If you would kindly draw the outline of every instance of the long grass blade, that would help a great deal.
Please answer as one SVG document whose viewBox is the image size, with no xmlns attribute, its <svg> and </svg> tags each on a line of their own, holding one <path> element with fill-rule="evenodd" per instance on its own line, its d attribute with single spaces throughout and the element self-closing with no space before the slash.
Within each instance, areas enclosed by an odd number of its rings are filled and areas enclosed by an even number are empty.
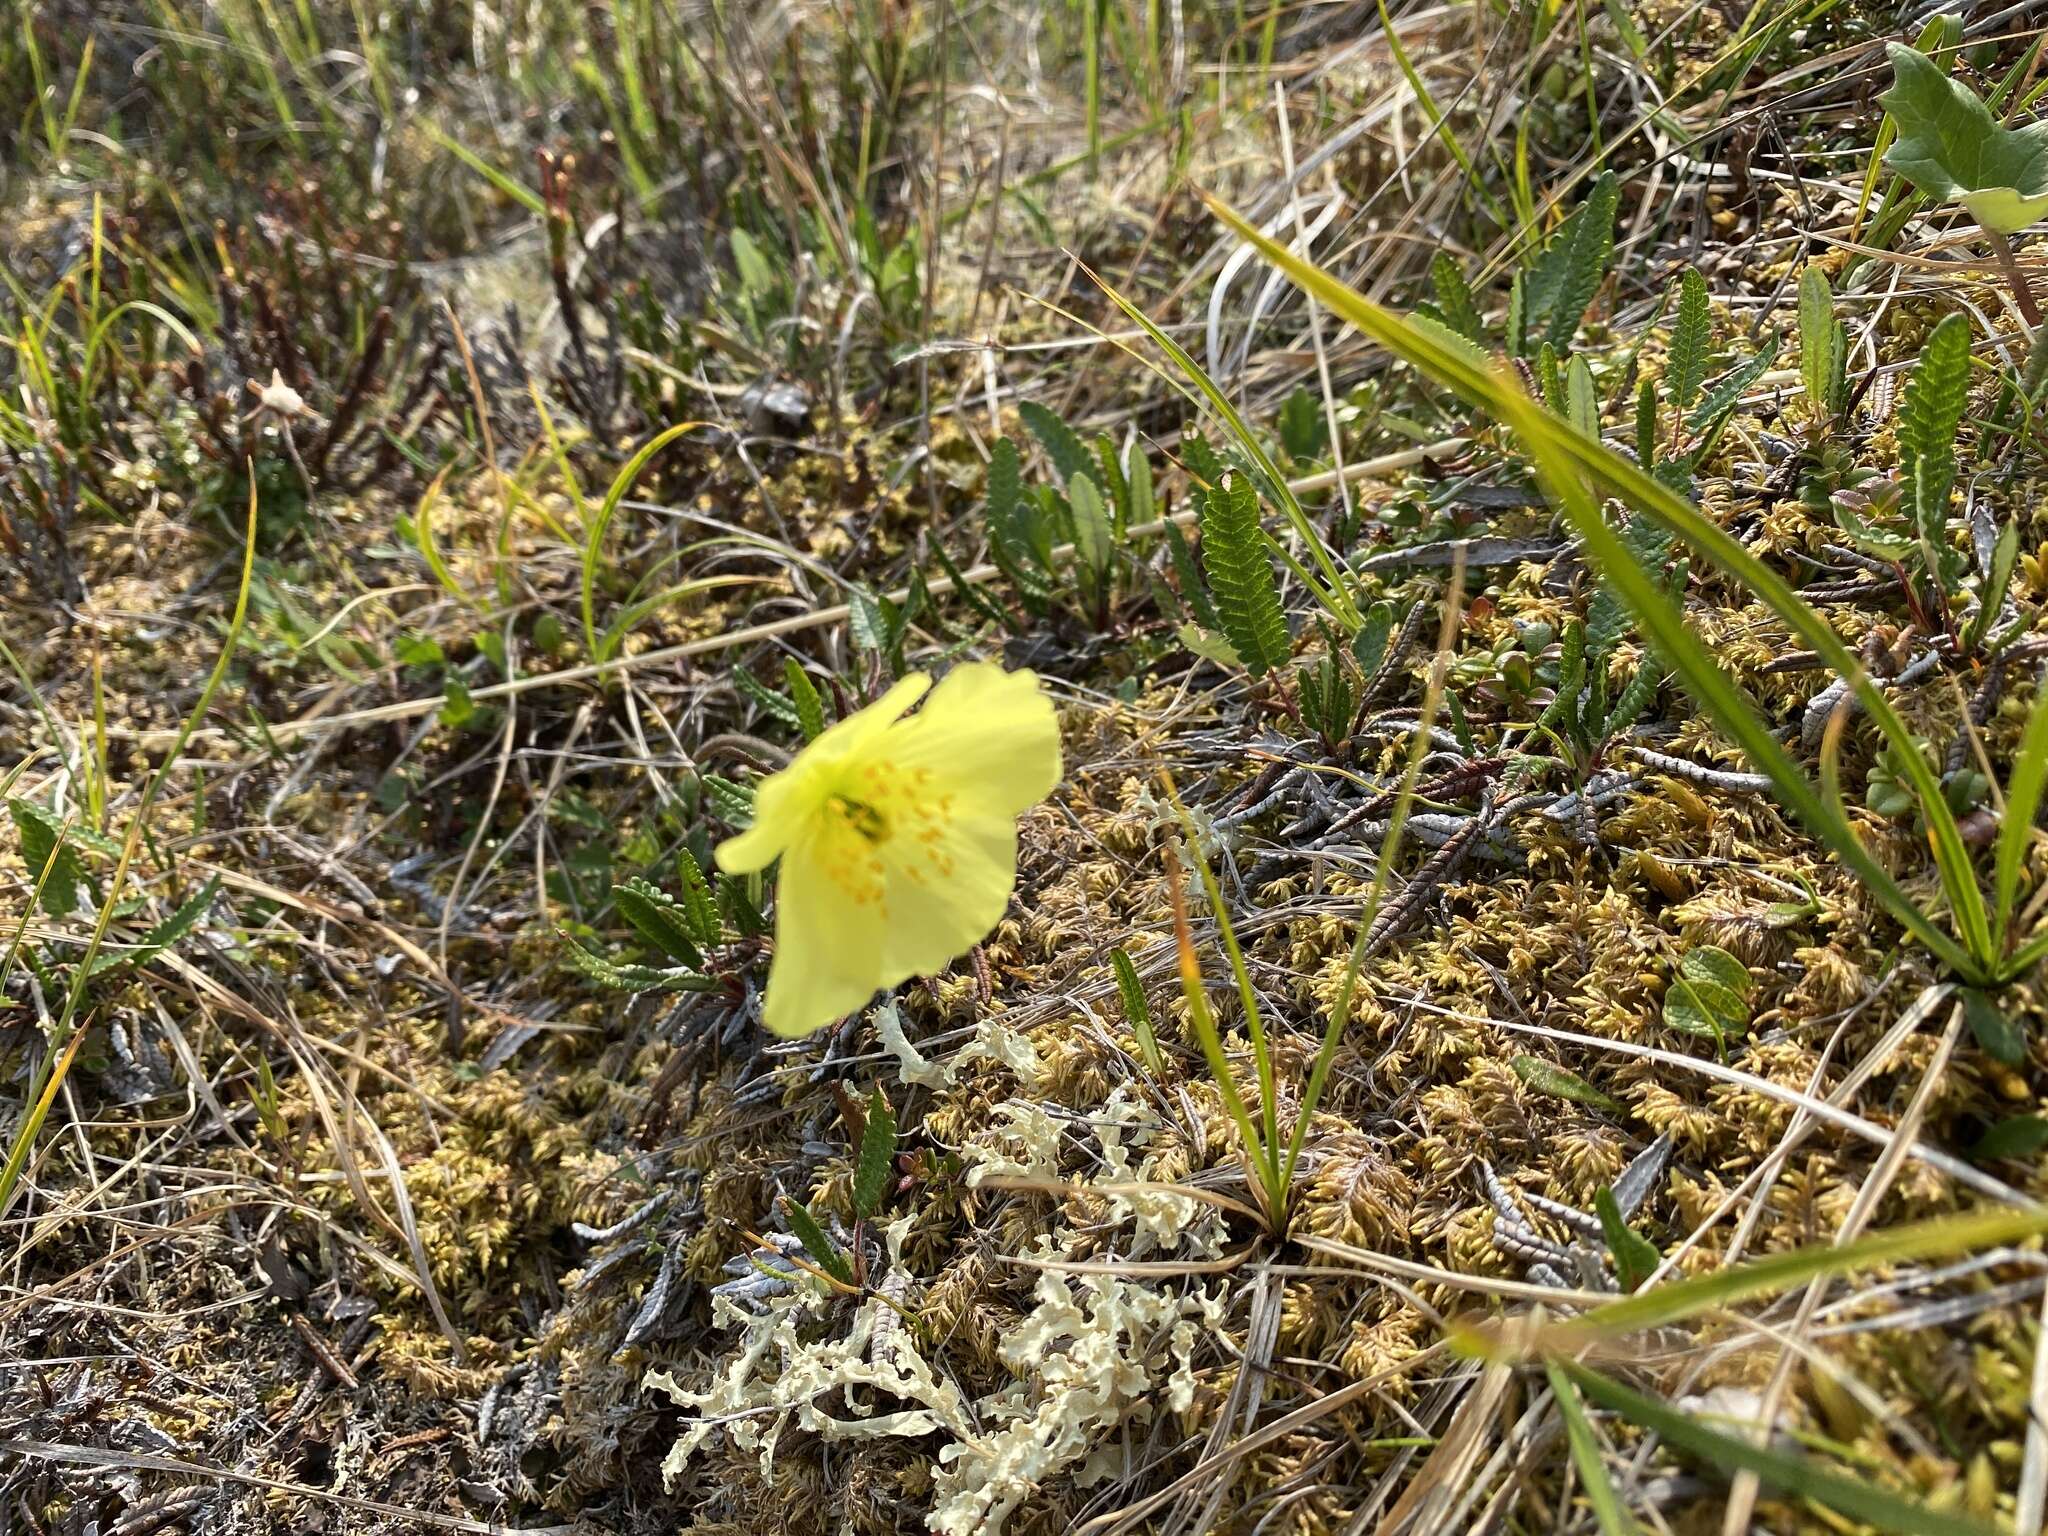
<svg viewBox="0 0 2048 1536">
<path fill-rule="evenodd" d="M 1464 350 L 1397 315 L 1266 237 L 1219 201 L 1208 200 L 1213 212 L 1297 284 L 1372 339 L 1514 429 L 1540 463 L 1589 549 L 1695 693 L 1773 782 L 1785 802 L 1924 944 L 1966 980 L 1989 981 L 1996 974 L 1988 914 L 1959 829 L 1905 722 L 1830 625 L 1779 576 L 1690 503 L 1600 442 L 1534 406 L 1513 379 L 1490 368 L 1475 350 Z M 1602 519 L 1581 479 L 1587 476 L 1697 549 L 1759 596 L 1814 650 L 1854 686 L 1867 713 L 1887 739 L 1907 746 L 1901 753 L 1925 815 L 1935 859 L 1962 942 L 1944 932 L 1864 849 L 1846 822 L 1832 812 L 1742 695 Z"/>
</svg>

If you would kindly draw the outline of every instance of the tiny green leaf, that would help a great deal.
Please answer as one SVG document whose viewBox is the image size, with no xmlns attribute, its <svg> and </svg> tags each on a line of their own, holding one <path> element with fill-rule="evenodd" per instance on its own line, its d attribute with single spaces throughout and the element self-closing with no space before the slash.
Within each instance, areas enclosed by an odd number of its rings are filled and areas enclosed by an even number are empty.
<svg viewBox="0 0 2048 1536">
<path fill-rule="evenodd" d="M 2007 1066 L 2018 1066 L 2027 1059 L 2025 1038 L 2006 1014 L 1981 992 L 1971 989 L 1962 993 L 1966 1019 L 1978 1044 L 1996 1060 Z"/>
<path fill-rule="evenodd" d="M 1624 1113 L 1624 1106 L 1574 1073 L 1535 1056 L 1523 1054 L 1513 1057 L 1511 1066 L 1518 1078 L 1533 1091 L 1613 1113 Z"/>
<path fill-rule="evenodd" d="M 2032 1156 L 2048 1146 L 2048 1119 L 2037 1115 L 2022 1115 L 2004 1119 L 1992 1127 L 1970 1150 L 1971 1161 L 1981 1162 L 2004 1158 L 2022 1158 Z"/>
<path fill-rule="evenodd" d="M 1661 1257 L 1656 1247 L 1627 1226 L 1611 1188 L 1603 1185 L 1596 1193 L 1595 1206 L 1606 1242 L 1624 1291 L 1634 1292 L 1656 1269 Z"/>
</svg>

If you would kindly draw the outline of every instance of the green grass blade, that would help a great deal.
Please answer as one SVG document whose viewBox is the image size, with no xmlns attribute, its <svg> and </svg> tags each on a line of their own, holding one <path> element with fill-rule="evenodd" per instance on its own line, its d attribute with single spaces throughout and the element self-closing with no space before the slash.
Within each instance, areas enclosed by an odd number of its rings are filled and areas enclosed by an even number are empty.
<svg viewBox="0 0 2048 1536">
<path fill-rule="evenodd" d="M 1566 1428 L 1569 1451 L 1604 1536 L 1631 1536 L 1636 1528 L 1620 1501 L 1607 1472 L 1601 1446 L 1586 1415 L 1578 1389 L 1557 1362 L 1546 1362 L 1546 1372 Z"/>
<path fill-rule="evenodd" d="M 1993 968 L 1989 921 L 1966 847 L 1933 773 L 1916 748 L 1903 754 L 1925 814 L 1938 868 L 1961 935 L 1961 943 L 1942 931 L 1862 847 L 1847 823 L 1818 797 L 1802 771 L 1769 734 L 1754 711 L 1607 525 L 1580 480 L 1586 475 L 1699 550 L 1765 601 L 1805 643 L 1853 684 L 1868 715 L 1888 739 L 1907 744 L 1913 739 L 1903 719 L 1828 623 L 1777 574 L 1682 497 L 1605 446 L 1534 406 L 1515 382 L 1422 326 L 1415 326 L 1272 241 L 1213 198 L 1210 209 L 1298 285 L 1375 341 L 1514 429 L 1541 464 L 1548 464 L 1553 488 L 1593 555 L 1691 686 L 1773 782 L 1786 802 L 1920 940 L 1968 980 L 1986 980 Z"/>
<path fill-rule="evenodd" d="M 2012 771 L 1995 851 L 1993 906 L 2001 948 L 2006 940 L 2013 907 L 2044 788 L 2048 783 L 2048 686 L 2040 686 L 2032 703 Z"/>
<path fill-rule="evenodd" d="M 1999 1528 L 1964 1516 L 1927 1508 L 1868 1480 L 1835 1473 L 1809 1459 L 1712 1429 L 1693 1416 L 1635 1391 L 1574 1361 L 1557 1361 L 1552 1367 L 1592 1401 L 1656 1432 L 1670 1444 L 1688 1452 L 1718 1470 L 1746 1470 L 1787 1494 L 1807 1499 L 1878 1528 L 1911 1536 L 1999 1536 Z"/>
<path fill-rule="evenodd" d="M 1363 621 L 1350 597 L 1346 577 L 1288 485 L 1287 480 L 1225 394 L 1193 358 L 1116 289 L 1084 265 L 1083 269 L 1124 313 L 1145 332 L 1201 392 L 1260 471 L 1268 489 L 1281 501 L 1281 510 L 1306 545 L 1323 577 L 1320 584 L 1296 567 L 1316 599 L 1351 633 L 1355 633 Z"/>
<path fill-rule="evenodd" d="M 608 634 L 601 640 L 595 621 L 595 585 L 606 532 L 621 502 L 652 458 L 665 446 L 687 433 L 713 426 L 712 422 L 690 421 L 670 426 L 639 449 L 614 478 L 597 513 L 585 529 L 581 561 L 580 602 L 587 652 L 593 660 L 604 661 L 610 656 L 600 645 L 614 643 L 618 637 Z"/>
</svg>

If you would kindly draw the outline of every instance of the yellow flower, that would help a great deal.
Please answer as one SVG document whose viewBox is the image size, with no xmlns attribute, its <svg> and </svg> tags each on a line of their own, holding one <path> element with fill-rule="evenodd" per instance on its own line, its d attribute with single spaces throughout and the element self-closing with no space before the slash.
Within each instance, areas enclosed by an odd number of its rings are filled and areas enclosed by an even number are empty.
<svg viewBox="0 0 2048 1536">
<path fill-rule="evenodd" d="M 951 670 L 918 715 L 902 718 L 931 685 L 922 672 L 905 678 L 874 704 L 828 729 L 757 790 L 754 825 L 717 848 L 719 867 L 732 874 L 760 871 L 780 856 L 775 946 L 764 1010 L 765 1024 L 780 1036 L 805 1035 L 858 1008 L 878 990 L 944 967 L 988 934 L 1006 908 L 1016 878 L 1016 818 L 1051 791 L 1061 774 L 1055 709 L 1030 671 L 1006 672 L 995 663 L 968 663 Z"/>
</svg>

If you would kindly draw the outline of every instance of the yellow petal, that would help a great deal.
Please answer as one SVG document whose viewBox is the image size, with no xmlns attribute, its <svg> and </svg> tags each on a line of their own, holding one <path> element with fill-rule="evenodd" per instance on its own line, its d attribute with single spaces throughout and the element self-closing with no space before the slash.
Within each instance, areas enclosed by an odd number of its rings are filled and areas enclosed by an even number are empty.
<svg viewBox="0 0 2048 1536">
<path fill-rule="evenodd" d="M 763 780 L 757 788 L 754 823 L 746 830 L 721 842 L 716 851 L 718 866 L 727 873 L 740 874 L 763 870 L 802 835 L 830 792 L 835 767 L 864 750 L 878 734 L 890 728 L 930 687 L 929 674 L 914 673 L 895 684 L 881 699 L 827 729 L 797 755 L 787 767 Z"/>
<path fill-rule="evenodd" d="M 970 812 L 951 821 L 936 836 L 907 848 L 892 844 L 883 849 L 888 920 L 881 963 L 883 985 L 893 985 L 909 977 L 939 971 L 988 935 L 1002 917 L 1016 881 L 1017 836 L 1014 816 Z"/>
<path fill-rule="evenodd" d="M 880 901 L 852 899 L 844 882 L 834 877 L 848 859 L 866 860 L 868 851 L 855 833 L 824 820 L 786 850 L 778 882 L 775 945 L 762 1016 L 770 1031 L 788 1038 L 810 1034 L 860 1007 L 884 984 L 881 965 L 885 938 L 884 912 Z"/>
<path fill-rule="evenodd" d="M 919 715 L 888 735 L 888 754 L 906 769 L 929 768 L 933 785 L 956 794 L 962 804 L 1013 817 L 1042 800 L 1059 782 L 1061 763 L 1057 717 L 1052 703 L 1030 670 L 1006 671 L 998 664 L 982 662 L 959 665 L 942 680 Z"/>
</svg>

